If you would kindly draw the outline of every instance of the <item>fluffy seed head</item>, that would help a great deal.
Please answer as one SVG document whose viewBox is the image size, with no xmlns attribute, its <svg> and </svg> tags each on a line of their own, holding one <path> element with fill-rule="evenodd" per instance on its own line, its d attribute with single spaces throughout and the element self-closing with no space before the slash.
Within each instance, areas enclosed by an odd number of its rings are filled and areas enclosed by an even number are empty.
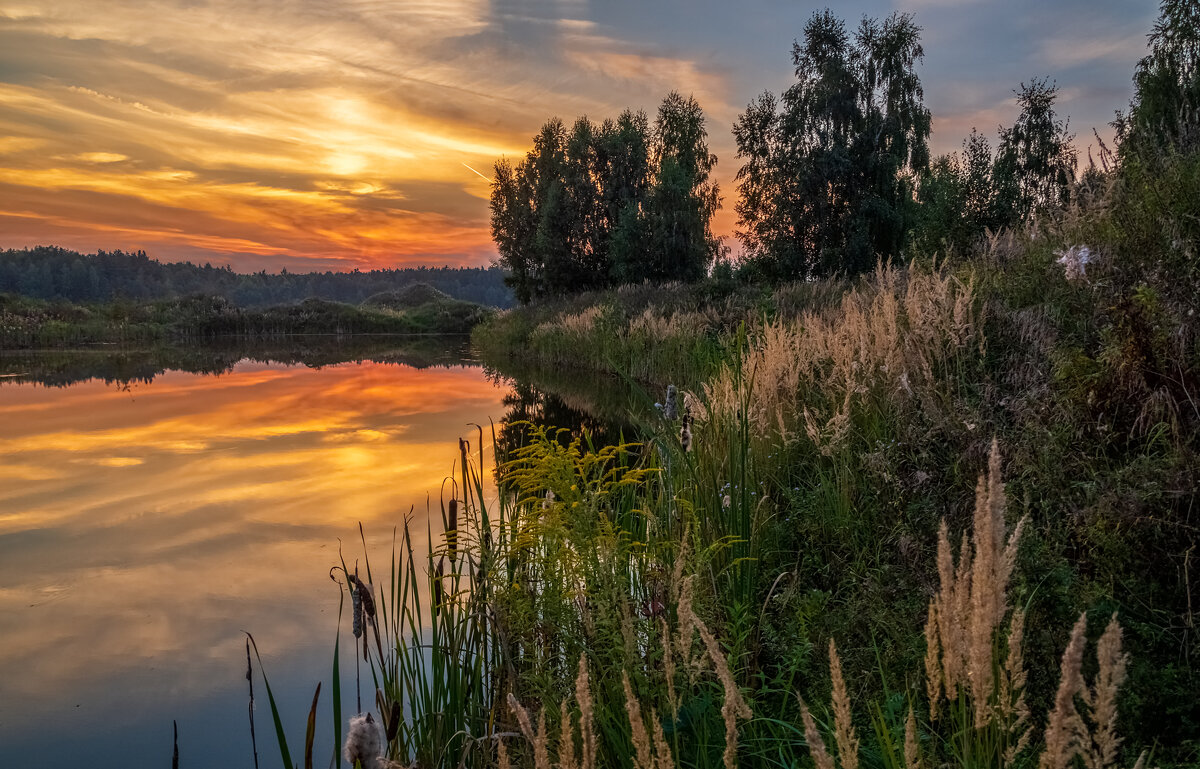
<svg viewBox="0 0 1200 769">
<path fill-rule="evenodd" d="M 350 718 L 349 723 L 349 729 L 344 747 L 344 757 L 352 768 L 357 763 L 361 765 L 363 769 L 375 769 L 379 764 L 379 759 L 383 751 L 382 738 L 377 724 L 370 713 L 362 713 Z"/>
</svg>

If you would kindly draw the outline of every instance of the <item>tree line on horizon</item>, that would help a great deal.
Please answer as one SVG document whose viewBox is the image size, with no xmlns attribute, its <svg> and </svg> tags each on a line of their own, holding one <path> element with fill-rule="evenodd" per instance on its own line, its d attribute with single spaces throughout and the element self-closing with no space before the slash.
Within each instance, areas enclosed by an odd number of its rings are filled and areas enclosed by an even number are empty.
<svg viewBox="0 0 1200 769">
<path fill-rule="evenodd" d="M 745 253 L 736 271 L 746 279 L 799 280 L 864 273 L 882 259 L 903 262 L 910 254 L 969 250 L 988 232 L 1020 226 L 1034 217 L 1074 202 L 1116 165 L 1130 167 L 1158 153 L 1195 150 L 1199 135 L 1200 73 L 1196 67 L 1200 24 L 1194 1 L 1164 0 L 1147 55 L 1136 65 L 1134 102 L 1116 117 L 1117 152 L 1102 146 L 1101 169 L 1092 161 L 1077 179 L 1078 158 L 1067 122 L 1055 113 L 1058 86 L 1047 77 L 1035 78 L 1014 90 L 1020 113 L 1012 125 L 999 127 L 996 148 L 974 128 L 959 151 L 931 159 L 928 144 L 932 119 L 916 67 L 925 55 L 913 15 L 896 12 L 882 21 L 865 16 L 853 32 L 830 10 L 814 13 L 790 52 L 796 81 L 778 97 L 768 90 L 751 102 L 732 128 L 742 166 L 736 173 L 738 237 Z M 598 125 L 581 116 L 569 131 L 558 117 L 546 122 L 523 161 L 499 160 L 491 195 L 492 233 L 519 302 L 630 283 L 697 280 L 717 269 L 725 276 L 735 271 L 710 223 L 721 201 L 710 175 L 718 159 L 708 151 L 704 112 L 694 97 L 669 94 L 652 125 L 643 112 L 627 111 Z"/>
<path fill-rule="evenodd" d="M 503 309 L 513 304 L 513 295 L 504 282 L 505 271 L 499 267 L 458 268 L 425 266 L 350 272 L 270 273 L 264 271 L 248 274 L 234 272 L 231 267 L 159 262 L 143 252 L 98 251 L 89 255 L 51 245 L 0 251 L 0 293 L 12 293 L 39 299 L 84 302 L 124 300 L 156 300 L 198 295 L 222 297 L 237 306 L 249 308 L 295 303 L 311 297 L 355 304 L 378 294 L 395 291 L 417 283 L 428 284 L 454 298 Z"/>
</svg>

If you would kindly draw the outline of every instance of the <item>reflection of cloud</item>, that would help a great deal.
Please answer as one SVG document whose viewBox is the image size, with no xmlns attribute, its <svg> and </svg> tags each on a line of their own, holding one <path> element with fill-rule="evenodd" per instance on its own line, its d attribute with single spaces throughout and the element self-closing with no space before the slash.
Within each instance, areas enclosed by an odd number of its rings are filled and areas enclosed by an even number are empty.
<svg viewBox="0 0 1200 769">
<path fill-rule="evenodd" d="M 10 732 L 80 701 L 123 703 L 116 711 L 151 713 L 168 707 L 172 716 L 185 700 L 232 687 L 241 693 L 244 659 L 239 630 L 252 629 L 275 671 L 283 658 L 313 649 L 327 664 L 337 610 L 337 590 L 327 576 L 344 540 L 348 559 L 359 557 L 357 522 L 365 526 L 376 568 L 386 568 L 390 533 L 410 507 L 419 511 L 414 529 L 423 543 L 426 494 L 436 495 L 457 458 L 457 435 L 475 436 L 468 424 L 502 413 L 501 394 L 476 368 L 426 369 L 380 364 L 330 366 L 319 369 L 242 364 L 220 378 L 168 373 L 129 394 L 93 381 L 58 391 L 24 384 L 6 388 L 0 416 L 6 427 L 0 447 L 0 673 L 6 695 L 0 703 L 0 743 L 10 744 Z"/>
</svg>

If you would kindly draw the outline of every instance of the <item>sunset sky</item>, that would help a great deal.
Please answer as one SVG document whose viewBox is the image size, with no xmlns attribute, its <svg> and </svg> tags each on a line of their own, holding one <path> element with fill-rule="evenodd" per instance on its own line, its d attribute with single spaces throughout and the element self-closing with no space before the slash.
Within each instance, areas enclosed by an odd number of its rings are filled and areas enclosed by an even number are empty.
<svg viewBox="0 0 1200 769">
<path fill-rule="evenodd" d="M 155 258 L 229 264 L 236 270 L 334 270 L 420 264 L 483 265 L 492 261 L 486 180 L 496 159 L 523 155 L 536 128 L 549 116 L 605 118 L 631 106 L 651 112 L 670 89 L 695 95 L 705 110 L 724 201 L 715 229 L 733 245 L 736 156 L 729 128 L 748 102 L 765 88 L 778 93 L 791 82 L 790 47 L 819 3 L 803 1 L 689 2 L 682 0 L 299 0 L 268 2 L 245 0 L 71 0 L 0 2 L 0 249 L 51 243 L 84 251 L 143 248 Z M 1059 110 L 1078 137 L 1081 154 L 1132 95 L 1131 76 L 1158 10 L 1151 0 L 913 0 L 905 3 L 857 2 L 833 6 L 852 28 L 861 16 L 911 10 L 922 27 L 926 58 L 919 71 L 934 118 L 933 150 L 954 151 L 974 125 L 994 141 L 997 126 L 1015 118 L 1012 89 L 1034 77 L 1049 76 L 1061 87 Z"/>
</svg>

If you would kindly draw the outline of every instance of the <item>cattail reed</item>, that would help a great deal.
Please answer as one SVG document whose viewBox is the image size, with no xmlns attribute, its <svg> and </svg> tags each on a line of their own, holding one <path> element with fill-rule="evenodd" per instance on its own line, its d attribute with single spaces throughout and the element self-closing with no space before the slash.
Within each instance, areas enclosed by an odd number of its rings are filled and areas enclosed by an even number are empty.
<svg viewBox="0 0 1200 769">
<path fill-rule="evenodd" d="M 372 589 L 370 585 L 365 583 L 356 574 L 351 578 L 354 584 L 353 593 L 358 597 L 359 610 L 356 614 L 356 627 L 362 632 L 362 655 L 364 661 L 369 660 L 369 651 L 367 629 L 368 620 L 374 631 L 376 642 L 382 659 L 382 649 L 380 645 L 379 632 L 376 622 L 376 606 L 372 594 Z"/>
<path fill-rule="evenodd" d="M 363 633 L 363 622 L 362 593 L 358 590 L 357 583 L 351 588 L 352 609 L 353 621 L 352 630 L 353 634 L 356 639 L 361 638 Z"/>
<path fill-rule="evenodd" d="M 672 384 L 667 387 L 666 401 L 664 405 L 663 414 L 666 419 L 672 421 L 676 419 L 678 415 L 677 406 L 677 396 L 678 392 L 676 386 Z"/>
<path fill-rule="evenodd" d="M 689 452 L 692 445 L 692 440 L 691 419 L 690 414 L 684 413 L 680 434 L 680 442 L 682 449 L 685 453 Z"/>
<path fill-rule="evenodd" d="M 448 510 L 445 535 L 449 557 L 452 565 L 456 563 L 458 536 L 458 502 L 457 498 L 452 498 L 448 504 Z"/>
</svg>

